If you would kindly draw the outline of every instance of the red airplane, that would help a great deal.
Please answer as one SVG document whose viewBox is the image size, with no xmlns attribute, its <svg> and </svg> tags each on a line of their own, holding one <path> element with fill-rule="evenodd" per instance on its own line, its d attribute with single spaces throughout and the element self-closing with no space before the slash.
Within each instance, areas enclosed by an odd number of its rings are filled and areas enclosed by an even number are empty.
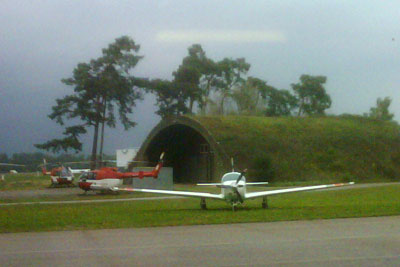
<svg viewBox="0 0 400 267">
<path fill-rule="evenodd" d="M 80 176 L 78 184 L 80 188 L 86 192 L 90 190 L 112 191 L 111 188 L 122 185 L 123 179 L 130 178 L 137 178 L 142 179 L 145 177 L 150 177 L 157 178 L 160 171 L 163 165 L 163 161 L 164 151 L 160 156 L 160 161 L 152 171 L 125 172 L 118 172 L 117 167 L 104 167 L 100 169 L 96 170 L 90 171 L 85 172 Z"/>
</svg>

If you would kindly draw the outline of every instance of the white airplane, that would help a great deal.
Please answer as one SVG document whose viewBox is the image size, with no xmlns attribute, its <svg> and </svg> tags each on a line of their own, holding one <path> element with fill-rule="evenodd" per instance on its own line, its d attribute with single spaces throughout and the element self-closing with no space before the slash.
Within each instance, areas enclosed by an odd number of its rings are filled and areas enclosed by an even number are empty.
<svg viewBox="0 0 400 267">
<path fill-rule="evenodd" d="M 221 193 L 217 194 L 197 192 L 180 191 L 147 189 L 127 188 L 122 188 L 114 187 L 113 190 L 116 191 L 139 192 L 174 195 L 179 196 L 201 198 L 200 205 L 201 209 L 206 209 L 206 198 L 223 200 L 232 206 L 232 211 L 236 210 L 237 205 L 242 204 L 246 199 L 263 198 L 262 205 L 263 209 L 268 207 L 267 200 L 267 196 L 275 195 L 279 194 L 322 189 L 333 187 L 337 187 L 354 184 L 354 182 L 323 185 L 301 187 L 257 192 L 246 192 L 246 185 L 256 185 L 267 184 L 265 183 L 246 183 L 245 175 L 246 169 L 243 173 L 235 172 L 231 172 L 224 174 L 221 180 L 221 183 L 203 184 L 198 185 L 213 185 L 221 188 Z"/>
</svg>

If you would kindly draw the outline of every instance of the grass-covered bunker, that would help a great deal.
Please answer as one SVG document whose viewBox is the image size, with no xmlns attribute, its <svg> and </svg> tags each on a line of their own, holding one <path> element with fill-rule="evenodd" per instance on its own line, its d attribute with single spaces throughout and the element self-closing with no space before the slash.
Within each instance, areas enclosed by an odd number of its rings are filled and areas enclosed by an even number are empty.
<svg viewBox="0 0 400 267">
<path fill-rule="evenodd" d="M 165 164 L 174 168 L 174 182 L 204 182 L 219 181 L 221 175 L 231 169 L 230 157 L 234 158 L 236 170 L 248 168 L 248 180 L 325 182 L 352 180 L 360 181 L 397 180 L 400 176 L 400 132 L 397 124 L 358 117 L 280 118 L 236 116 L 183 116 L 164 119 L 152 130 L 140 149 L 136 159 L 155 162 L 162 151 L 166 151 Z"/>
</svg>

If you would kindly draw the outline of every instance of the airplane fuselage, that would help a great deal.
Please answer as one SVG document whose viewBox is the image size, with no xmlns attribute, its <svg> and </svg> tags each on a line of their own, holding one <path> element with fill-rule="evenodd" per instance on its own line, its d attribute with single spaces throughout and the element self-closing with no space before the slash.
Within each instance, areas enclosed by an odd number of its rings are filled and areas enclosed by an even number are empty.
<svg viewBox="0 0 400 267">
<path fill-rule="evenodd" d="M 85 191 L 92 190 L 109 190 L 113 187 L 122 185 L 122 177 L 118 177 L 120 176 L 116 168 L 106 167 L 99 170 L 89 171 L 90 172 L 85 172 L 80 176 L 79 180 L 78 185 L 81 189 Z"/>
<path fill-rule="evenodd" d="M 245 199 L 246 189 L 246 181 L 245 177 L 242 177 L 240 181 L 236 184 L 236 180 L 237 180 L 240 174 L 241 173 L 235 172 L 229 172 L 224 175 L 221 180 L 221 194 L 226 202 L 232 206 L 243 203 L 244 199 Z"/>
<path fill-rule="evenodd" d="M 81 179 L 78 184 L 81 189 L 85 191 L 92 190 L 110 190 L 110 188 L 117 186 L 117 187 L 122 185 L 122 179 L 110 178 L 106 178 L 104 179 L 98 179 L 100 180 L 92 179 L 94 180 L 87 179 L 85 180 Z"/>
</svg>

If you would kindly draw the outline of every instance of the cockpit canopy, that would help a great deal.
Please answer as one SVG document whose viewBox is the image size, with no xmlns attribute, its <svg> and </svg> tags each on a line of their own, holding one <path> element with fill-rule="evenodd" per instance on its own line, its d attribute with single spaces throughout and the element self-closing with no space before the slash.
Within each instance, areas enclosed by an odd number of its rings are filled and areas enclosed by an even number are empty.
<svg viewBox="0 0 400 267">
<path fill-rule="evenodd" d="M 62 166 L 60 171 L 58 172 L 58 176 L 60 176 L 60 178 L 65 178 L 73 176 L 73 175 L 70 169 L 66 168 L 67 167 Z"/>
<path fill-rule="evenodd" d="M 235 181 L 239 178 L 240 174 L 239 172 L 229 172 L 231 173 L 226 173 L 222 178 L 222 182 L 231 181 Z M 241 181 L 245 181 L 247 179 L 243 176 L 241 179 Z"/>
<path fill-rule="evenodd" d="M 82 180 L 90 179 L 88 180 L 96 179 L 97 174 L 93 172 L 83 172 L 80 177 L 79 179 Z"/>
</svg>

